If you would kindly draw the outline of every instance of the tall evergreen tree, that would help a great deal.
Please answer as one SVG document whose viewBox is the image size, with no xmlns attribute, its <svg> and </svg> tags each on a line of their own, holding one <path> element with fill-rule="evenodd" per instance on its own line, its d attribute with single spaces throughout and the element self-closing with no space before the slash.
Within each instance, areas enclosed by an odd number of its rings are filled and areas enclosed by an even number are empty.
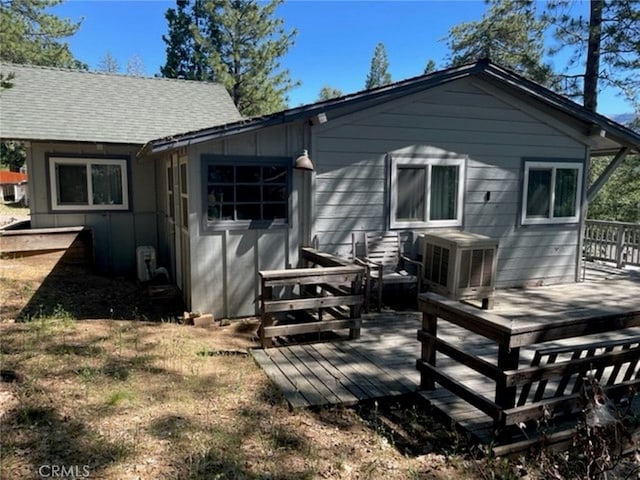
<svg viewBox="0 0 640 480">
<path fill-rule="evenodd" d="M 62 2 L 59 0 L 0 0 L 0 61 L 21 64 L 28 64 L 58 67 L 87 69 L 87 65 L 76 60 L 64 39 L 74 35 L 80 27 L 80 23 L 58 17 L 49 10 Z M 12 170 L 18 170 L 26 158 L 26 152 L 21 142 L 3 141 L 0 145 L 0 165 L 8 166 Z M 0 75 L 0 90 L 13 86 L 14 77 L 10 72 L 6 76 Z"/>
<path fill-rule="evenodd" d="M 203 51 L 202 47 L 196 40 L 196 31 L 201 35 L 211 37 L 210 27 L 206 22 L 203 7 L 203 0 L 177 0 L 175 9 L 171 8 L 164 14 L 168 24 L 168 34 L 161 36 L 166 45 L 166 58 L 165 65 L 160 68 L 160 72 L 163 77 L 196 80 L 211 80 L 213 76 L 212 70 L 208 65 L 206 56 Z"/>
<path fill-rule="evenodd" d="M 49 12 L 51 8 L 61 3 L 61 0 L 1 0 L 0 5 L 0 60 L 13 63 L 75 68 L 82 68 L 87 66 L 76 61 L 64 39 L 75 34 L 80 26 L 80 22 L 73 22 L 68 19 L 62 19 Z"/>
<path fill-rule="evenodd" d="M 450 29 L 448 45 L 450 49 L 449 63 L 454 66 L 470 63 L 483 58 L 488 58 L 497 63 L 513 70 L 537 82 L 551 86 L 554 78 L 550 67 L 543 62 L 545 22 L 536 16 L 536 4 L 529 0 L 485 0 L 489 7 L 480 21 L 462 22 Z"/>
<path fill-rule="evenodd" d="M 550 54 L 555 54 L 564 49 L 571 49 L 571 55 L 563 77 L 567 83 L 567 90 L 574 96 L 582 96 L 584 106 L 593 111 L 597 111 L 597 99 L 599 91 L 607 87 L 613 87 L 637 107 L 640 103 L 640 0 L 590 0 L 588 18 L 571 12 L 574 4 L 567 0 L 555 0 L 549 3 L 546 17 L 553 25 L 557 45 L 551 49 Z"/>
<path fill-rule="evenodd" d="M 389 64 L 385 47 L 383 43 L 378 43 L 375 48 L 371 63 L 369 72 L 367 75 L 365 83 L 365 89 L 370 89 L 386 85 L 392 82 L 392 77 L 388 70 Z"/>
<path fill-rule="evenodd" d="M 283 0 L 272 0 L 265 5 L 254 0 L 194 0 L 193 4 L 188 0 L 178 0 L 176 9 L 169 9 L 166 15 L 169 25 L 169 34 L 163 38 L 167 46 L 167 61 L 161 72 L 163 76 L 181 78 L 216 81 L 224 84 L 242 115 L 251 116 L 262 115 L 286 108 L 288 91 L 298 84 L 291 80 L 289 71 L 281 68 L 280 60 L 293 44 L 296 31 L 285 31 L 283 20 L 274 17 L 275 11 Z"/>
</svg>

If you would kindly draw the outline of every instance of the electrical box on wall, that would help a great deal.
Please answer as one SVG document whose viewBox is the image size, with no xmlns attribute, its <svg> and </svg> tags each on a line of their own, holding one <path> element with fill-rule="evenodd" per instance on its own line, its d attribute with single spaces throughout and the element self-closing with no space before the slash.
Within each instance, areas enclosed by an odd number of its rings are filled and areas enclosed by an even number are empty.
<svg viewBox="0 0 640 480">
<path fill-rule="evenodd" d="M 423 283 L 428 290 L 456 300 L 479 299 L 483 300 L 483 308 L 490 308 L 495 290 L 497 259 L 498 241 L 489 237 L 469 232 L 448 231 L 422 235 L 423 253 Z"/>
</svg>

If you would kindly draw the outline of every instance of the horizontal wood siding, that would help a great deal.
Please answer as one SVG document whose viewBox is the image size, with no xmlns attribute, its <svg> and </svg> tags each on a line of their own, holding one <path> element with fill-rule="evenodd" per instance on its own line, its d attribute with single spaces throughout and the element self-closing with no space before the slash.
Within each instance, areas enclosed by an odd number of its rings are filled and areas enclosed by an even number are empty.
<svg viewBox="0 0 640 480">
<path fill-rule="evenodd" d="M 409 153 L 416 151 L 441 155 L 466 156 L 467 163 L 463 230 L 500 238 L 498 287 L 575 281 L 578 238 L 578 226 L 519 226 L 523 157 L 585 159 L 585 145 L 552 127 L 555 121 L 542 122 L 540 111 L 533 115 L 521 108 L 518 102 L 508 103 L 487 93 L 470 81 L 464 80 L 334 120 L 313 129 L 316 174 L 314 232 L 319 248 L 344 257 L 351 257 L 351 232 L 388 229 L 387 152 Z"/>
<path fill-rule="evenodd" d="M 133 275 L 135 271 L 135 250 L 137 246 L 148 245 L 157 248 L 156 178 L 154 162 L 149 160 L 139 161 L 135 158 L 140 147 L 132 146 L 104 144 L 99 150 L 96 145 L 88 144 L 40 143 L 32 142 L 28 162 L 31 197 L 31 221 L 34 228 L 85 226 L 92 228 L 95 246 L 95 259 L 97 268 L 101 271 L 112 274 L 126 274 Z M 89 157 L 113 156 L 115 155 L 129 157 L 129 197 L 130 211 L 103 211 L 51 212 L 50 207 L 50 190 L 46 154 L 67 155 L 85 155 Z"/>
<path fill-rule="evenodd" d="M 189 149 L 190 201 L 189 205 L 191 284 L 191 304 L 193 310 L 214 314 L 215 318 L 254 316 L 259 313 L 259 281 L 258 272 L 262 270 L 291 268 L 297 266 L 301 232 L 309 217 L 301 218 L 300 209 L 305 208 L 299 194 L 306 177 L 299 171 L 292 171 L 292 192 L 290 198 L 290 225 L 284 228 L 213 231 L 203 231 L 202 184 L 201 158 L 202 154 L 291 157 L 292 161 L 305 148 L 310 148 L 305 142 L 305 130 L 301 123 L 287 126 L 281 126 L 198 145 Z"/>
</svg>

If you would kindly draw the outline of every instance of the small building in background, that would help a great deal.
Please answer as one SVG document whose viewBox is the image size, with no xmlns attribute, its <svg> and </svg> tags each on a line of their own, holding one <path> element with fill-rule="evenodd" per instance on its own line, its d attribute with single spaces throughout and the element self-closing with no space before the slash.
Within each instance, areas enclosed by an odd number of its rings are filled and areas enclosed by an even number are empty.
<svg viewBox="0 0 640 480">
<path fill-rule="evenodd" d="M 21 203 L 28 206 L 28 177 L 26 173 L 6 171 L 0 171 L 0 202 L 4 202 Z"/>
</svg>

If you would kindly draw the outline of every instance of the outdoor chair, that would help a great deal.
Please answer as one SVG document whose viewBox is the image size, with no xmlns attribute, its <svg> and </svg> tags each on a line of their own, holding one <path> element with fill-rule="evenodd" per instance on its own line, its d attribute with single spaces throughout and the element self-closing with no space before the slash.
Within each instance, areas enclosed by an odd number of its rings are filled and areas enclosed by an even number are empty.
<svg viewBox="0 0 640 480">
<path fill-rule="evenodd" d="M 362 248 L 358 248 L 360 244 L 357 240 L 356 234 L 352 232 L 352 249 L 354 262 L 366 267 L 367 271 L 365 283 L 365 311 L 369 311 L 371 300 L 372 291 L 375 291 L 378 311 L 382 310 L 382 294 L 384 285 L 410 285 L 416 288 L 416 292 L 420 291 L 422 264 L 402 254 L 399 232 L 384 231 L 386 232 L 363 232 Z M 415 274 L 411 273 L 405 269 L 414 267 Z"/>
</svg>

